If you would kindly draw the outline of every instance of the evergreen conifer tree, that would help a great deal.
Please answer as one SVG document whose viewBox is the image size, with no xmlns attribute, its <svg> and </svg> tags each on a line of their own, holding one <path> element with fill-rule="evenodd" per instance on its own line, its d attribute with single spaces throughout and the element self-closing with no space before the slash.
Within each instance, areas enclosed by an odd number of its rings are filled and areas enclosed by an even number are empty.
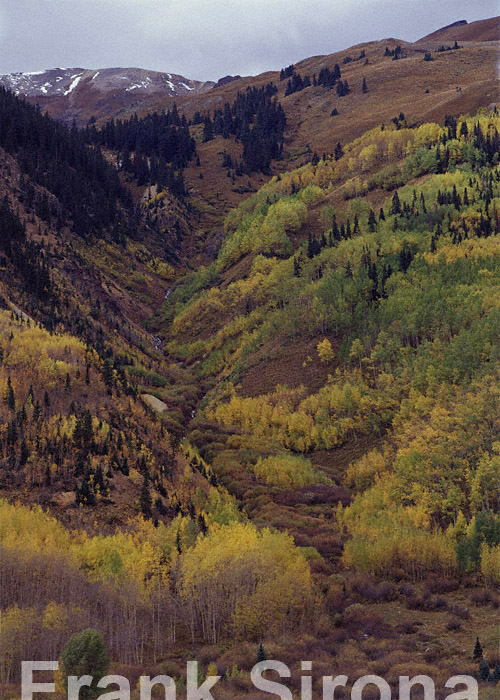
<svg viewBox="0 0 500 700">
<path fill-rule="evenodd" d="M 477 660 L 482 659 L 483 655 L 483 652 L 481 644 L 478 637 L 476 637 L 476 640 L 473 651 L 473 660 Z"/>
<path fill-rule="evenodd" d="M 485 681 L 489 680 L 490 674 L 489 664 L 483 659 L 482 659 L 479 664 L 479 678 L 480 680 Z"/>
<path fill-rule="evenodd" d="M 152 500 L 149 487 L 147 476 L 145 474 L 143 481 L 140 497 L 140 504 L 141 510 L 143 514 L 146 518 L 151 518 L 152 512 Z"/>
</svg>

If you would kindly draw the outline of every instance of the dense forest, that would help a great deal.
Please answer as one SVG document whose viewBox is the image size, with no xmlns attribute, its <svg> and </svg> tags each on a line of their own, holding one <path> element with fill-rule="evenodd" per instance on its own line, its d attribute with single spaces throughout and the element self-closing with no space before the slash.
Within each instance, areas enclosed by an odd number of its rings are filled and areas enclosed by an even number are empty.
<svg viewBox="0 0 500 700">
<path fill-rule="evenodd" d="M 281 159 L 286 119 L 282 106 L 276 99 L 277 87 L 270 83 L 262 88 L 250 87 L 244 92 L 239 92 L 233 104 L 226 103 L 223 109 L 214 110 L 212 119 L 209 114 L 202 117 L 199 113 L 194 116 L 194 123 L 202 122 L 205 142 L 220 134 L 225 138 L 233 136 L 243 144 L 242 164 L 235 167 L 240 173 L 244 171 L 250 173 L 255 171 L 270 174 L 271 161 Z M 225 167 L 232 164 L 224 163 Z"/>
<path fill-rule="evenodd" d="M 160 114 L 156 112 L 140 119 L 136 115 L 130 120 L 110 120 L 99 130 L 93 125 L 86 128 L 86 137 L 89 142 L 98 144 L 112 151 L 118 152 L 118 162 L 120 169 L 132 175 L 139 186 L 157 185 L 158 191 L 167 189 L 176 196 L 181 197 L 186 194 L 183 177 L 183 170 L 196 152 L 195 142 L 190 135 L 188 124 L 184 115 L 180 116 L 175 105 L 173 109 Z"/>
<path fill-rule="evenodd" d="M 35 208 L 41 220 L 59 229 L 70 220 L 76 233 L 84 237 L 101 236 L 105 228 L 131 233 L 133 229 L 133 204 L 129 193 L 121 184 L 115 169 L 107 162 L 99 150 L 87 147 L 84 135 L 75 128 L 70 130 L 41 114 L 40 110 L 17 98 L 2 87 L 0 93 L 0 145 L 6 152 L 15 156 L 23 174 L 20 184 L 24 200 Z M 36 186 L 43 188 L 44 192 L 37 190 Z"/>
</svg>

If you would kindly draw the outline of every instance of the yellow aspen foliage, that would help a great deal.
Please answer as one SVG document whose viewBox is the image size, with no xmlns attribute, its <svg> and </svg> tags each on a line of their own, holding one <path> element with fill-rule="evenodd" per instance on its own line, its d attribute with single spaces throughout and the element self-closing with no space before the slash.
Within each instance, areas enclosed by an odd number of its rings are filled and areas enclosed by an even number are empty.
<svg viewBox="0 0 500 700">
<path fill-rule="evenodd" d="M 13 675 L 23 659 L 30 658 L 30 650 L 33 644 L 38 614 L 36 608 L 26 607 L 22 609 L 15 606 L 0 611 L 0 682 L 6 684 L 10 682 Z"/>
<path fill-rule="evenodd" d="M 58 630 L 62 631 L 67 630 L 69 618 L 69 612 L 66 606 L 50 601 L 45 608 L 43 615 L 42 627 L 49 630 Z"/>
<path fill-rule="evenodd" d="M 254 467 L 254 473 L 258 479 L 262 479 L 268 484 L 286 488 L 301 487 L 325 481 L 325 476 L 315 471 L 310 461 L 301 457 L 283 454 L 285 455 L 276 455 L 265 458 L 259 458 Z"/>
<path fill-rule="evenodd" d="M 374 574 L 390 576 L 394 571 L 402 570 L 415 579 L 420 579 L 433 572 L 448 575 L 454 573 L 457 568 L 454 539 L 447 533 L 428 529 L 430 522 L 424 510 L 420 511 L 418 506 L 412 509 L 398 505 L 391 492 L 391 479 L 386 479 L 356 498 L 352 505 L 342 511 L 341 519 L 351 536 L 344 549 L 343 560 L 346 566 L 367 571 Z"/>
<path fill-rule="evenodd" d="M 372 144 L 365 146 L 361 151 L 359 155 L 359 159 L 361 163 L 361 167 L 363 171 L 369 170 L 374 166 L 378 159 L 379 153 L 378 147 L 376 143 L 372 143 Z"/>
<path fill-rule="evenodd" d="M 475 470 L 470 472 L 470 500 L 472 512 L 476 513 L 482 510 L 499 512 L 500 504 L 500 455 L 498 454 L 499 442 L 493 444 L 495 455 L 483 454 L 480 459 Z"/>
<path fill-rule="evenodd" d="M 490 546 L 484 541 L 481 546 L 480 561 L 481 573 L 487 582 L 495 585 L 500 582 L 500 546 Z"/>
<path fill-rule="evenodd" d="M 325 338 L 317 344 L 317 350 L 319 358 L 322 363 L 330 362 L 334 359 L 334 354 L 331 343 L 327 338 Z"/>
<path fill-rule="evenodd" d="M 0 544 L 9 549 L 15 549 L 28 554 L 34 552 L 53 552 L 66 553 L 71 550 L 71 537 L 68 531 L 54 518 L 45 513 L 40 506 L 34 506 L 30 509 L 10 504 L 4 500 L 0 500 Z"/>
<path fill-rule="evenodd" d="M 207 668 L 206 677 L 214 676 L 218 675 L 218 671 L 217 666 L 214 662 L 211 662 L 208 666 Z"/>
<path fill-rule="evenodd" d="M 376 478 L 389 468 L 389 455 L 387 451 L 383 454 L 379 450 L 375 449 L 370 451 L 364 455 L 357 461 L 350 464 L 347 470 L 345 478 L 345 482 L 347 486 L 354 488 L 358 491 L 364 491 L 374 484 Z"/>
<path fill-rule="evenodd" d="M 214 644 L 224 635 L 236 635 L 248 639 L 267 633 L 277 634 L 302 623 L 314 603 L 313 589 L 309 565 L 294 546 L 292 538 L 283 533 L 272 533 L 266 529 L 260 531 L 252 524 L 233 523 L 227 526 L 215 526 L 205 537 L 199 538 L 193 547 L 181 555 L 179 562 L 180 572 L 180 592 L 186 602 L 192 606 L 192 614 L 199 623 L 203 638 Z"/>
<path fill-rule="evenodd" d="M 207 409 L 207 417 L 214 419 L 226 426 L 239 426 L 244 431 L 258 438 L 274 439 L 284 447 L 302 452 L 314 448 L 331 448 L 341 443 L 350 433 L 371 431 L 390 419 L 396 401 L 391 392 L 385 391 L 386 386 L 371 388 L 363 378 L 358 370 L 352 373 L 338 374 L 315 394 L 304 397 L 305 387 L 290 389 L 279 385 L 273 393 L 245 399 L 233 393 L 228 403 L 218 402 L 214 409 Z"/>
</svg>

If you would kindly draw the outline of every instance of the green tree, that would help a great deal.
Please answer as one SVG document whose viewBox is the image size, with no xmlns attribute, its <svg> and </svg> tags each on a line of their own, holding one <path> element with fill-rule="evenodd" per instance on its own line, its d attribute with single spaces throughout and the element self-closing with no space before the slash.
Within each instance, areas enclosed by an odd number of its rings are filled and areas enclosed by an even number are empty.
<svg viewBox="0 0 500 700">
<path fill-rule="evenodd" d="M 140 496 L 140 504 L 141 510 L 143 514 L 146 518 L 151 518 L 152 512 L 152 500 L 150 492 L 149 487 L 147 476 L 144 476 L 143 483 Z"/>
<path fill-rule="evenodd" d="M 396 215 L 401 213 L 401 206 L 399 196 L 397 191 L 395 191 L 395 192 L 392 199 L 392 206 L 390 212 L 391 215 Z"/>
<path fill-rule="evenodd" d="M 473 652 L 473 660 L 477 660 L 482 659 L 483 655 L 483 652 L 481 644 L 478 637 L 476 637 L 476 640 Z"/>
<path fill-rule="evenodd" d="M 493 672 L 491 679 L 492 677 L 492 682 L 496 684 L 500 681 L 500 663 L 496 663 Z"/>
<path fill-rule="evenodd" d="M 257 653 L 257 663 L 259 663 L 266 660 L 267 658 L 262 642 L 259 645 Z"/>
<path fill-rule="evenodd" d="M 93 629 L 87 629 L 72 636 L 62 651 L 61 660 L 61 668 L 66 685 L 68 676 L 72 675 L 76 676 L 89 675 L 93 677 L 93 681 L 91 687 L 83 687 L 80 691 L 80 698 L 87 700 L 98 696 L 100 692 L 96 686 L 98 681 L 107 674 L 109 667 L 109 659 L 103 637 L 99 632 Z"/>
<path fill-rule="evenodd" d="M 372 234 L 375 230 L 377 225 L 376 218 L 374 211 L 371 209 L 369 214 L 368 223 L 369 230 Z"/>
<path fill-rule="evenodd" d="M 480 661 L 479 668 L 479 679 L 485 681 L 489 680 L 490 673 L 489 666 L 489 665 L 484 659 Z"/>
<path fill-rule="evenodd" d="M 4 400 L 7 405 L 11 410 L 15 410 L 16 403 L 14 391 L 11 382 L 11 378 L 9 374 L 7 384 L 7 389 L 5 395 Z"/>
<path fill-rule="evenodd" d="M 96 499 L 94 491 L 90 484 L 89 477 L 87 474 L 82 480 L 81 485 L 76 487 L 75 492 L 75 501 L 77 505 L 83 505 L 94 506 L 96 503 Z"/>
</svg>

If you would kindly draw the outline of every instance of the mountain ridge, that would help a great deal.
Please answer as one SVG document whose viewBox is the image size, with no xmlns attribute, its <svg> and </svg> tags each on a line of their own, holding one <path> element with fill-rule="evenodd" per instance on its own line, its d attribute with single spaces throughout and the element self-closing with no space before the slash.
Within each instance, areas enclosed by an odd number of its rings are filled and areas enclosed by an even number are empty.
<svg viewBox="0 0 500 700">
<path fill-rule="evenodd" d="M 216 81 L 197 81 L 172 73 L 136 68 L 107 68 L 95 69 L 73 68 L 57 69 L 0 75 L 0 84 L 36 103 L 53 118 L 68 124 L 74 121 L 80 126 L 85 126 L 93 116 L 97 121 L 115 118 L 130 118 L 136 111 L 139 115 L 172 107 L 175 100 L 188 116 L 198 109 L 205 109 L 211 104 L 217 102 L 217 96 L 234 95 L 238 89 L 276 79 L 279 69 L 270 69 L 254 76 L 226 76 Z M 344 58 L 354 51 L 387 44 L 404 46 L 410 54 L 416 55 L 436 51 L 443 42 L 465 41 L 471 44 L 498 40 L 500 16 L 463 24 L 464 20 L 459 20 L 437 30 L 413 42 L 393 37 L 362 42 L 327 54 L 307 57 L 296 62 L 298 70 L 314 70 L 316 63 L 331 63 Z M 128 83 L 121 89 L 119 83 L 124 78 Z M 78 79 L 78 83 L 72 87 L 72 81 Z M 477 109 L 477 105 L 471 105 L 471 110 Z M 208 99 L 203 96 L 211 93 Z"/>
<path fill-rule="evenodd" d="M 192 80 L 173 73 L 154 71 L 133 67 L 124 68 L 118 67 L 95 69 L 76 68 L 54 68 L 41 71 L 15 73 L 0 75 L 0 84 L 32 102 L 38 103 L 40 107 L 62 122 L 70 123 L 74 120 L 80 123 L 86 123 L 91 116 L 97 118 L 108 117 L 111 109 L 130 109 L 139 104 L 146 96 L 163 97 L 176 97 L 192 93 L 196 94 L 211 89 L 216 83 Z"/>
<path fill-rule="evenodd" d="M 497 41 L 500 37 L 500 16 L 479 20 L 469 23 L 465 20 L 460 20 L 437 30 L 419 39 L 416 43 L 437 40 L 441 40 L 452 41 L 456 40 L 461 41 Z"/>
</svg>

